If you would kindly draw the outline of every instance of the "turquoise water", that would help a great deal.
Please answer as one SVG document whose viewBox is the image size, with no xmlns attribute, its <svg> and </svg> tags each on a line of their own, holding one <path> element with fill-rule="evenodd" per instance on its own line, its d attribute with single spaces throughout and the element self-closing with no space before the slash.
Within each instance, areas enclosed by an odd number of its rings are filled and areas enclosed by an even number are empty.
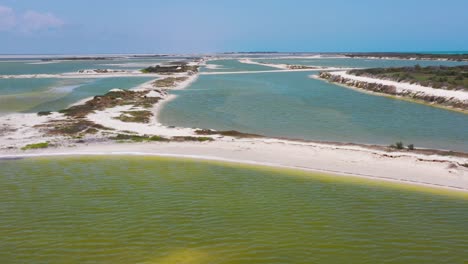
<svg viewBox="0 0 468 264">
<path fill-rule="evenodd" d="M 380 182 L 303 172 L 210 162 L 144 157 L 115 156 L 103 157 L 37 158 L 20 160 L 0 161 L 0 263 L 113 263 L 175 264 L 206 263 L 334 263 L 403 263 L 407 264 L 432 263 L 464 263 L 468 258 L 468 230 L 466 220 L 468 216 L 468 200 L 466 195 L 457 195 L 420 187 L 409 187 Z"/>
<path fill-rule="evenodd" d="M 0 115 L 5 113 L 18 112 L 56 111 L 65 108 L 69 105 L 85 98 L 105 93 L 113 88 L 128 89 L 135 87 L 154 78 L 140 77 L 114 77 L 116 78 L 93 79 L 0 79 Z"/>
<path fill-rule="evenodd" d="M 167 59 L 116 59 L 114 60 L 103 60 L 63 61 L 55 61 L 51 63 L 42 64 L 43 62 L 36 60 L 6 61 L 7 60 L 0 61 L 0 75 L 36 74 L 55 74 L 72 72 L 76 72 L 80 70 L 91 69 L 123 69 L 136 70 L 160 63 L 168 61 Z"/>
<path fill-rule="evenodd" d="M 216 60 L 212 61 L 208 61 L 207 64 L 210 65 L 216 65 L 220 67 L 213 69 L 211 69 L 204 67 L 200 70 L 203 72 L 226 72 L 247 71 L 260 71 L 277 70 L 276 68 L 260 65 L 242 63 L 237 60 Z"/>
<path fill-rule="evenodd" d="M 271 136 L 315 140 L 383 144 L 390 144 L 400 140 L 418 147 L 427 147 L 468 151 L 468 120 L 466 115 L 417 104 L 364 94 L 320 81 L 307 78 L 308 73 L 300 72 L 278 73 L 219 75 L 201 76 L 191 87 L 182 91 L 176 91 L 180 96 L 163 108 L 160 117 L 164 124 L 188 127 L 197 127 L 219 129 L 232 129 Z M 0 79 L 0 115 L 13 112 L 28 112 L 60 110 L 81 99 L 104 93 L 113 88 L 129 89 L 152 79 L 150 78 L 126 77 L 122 78 L 90 79 Z M 39 73 L 67 72 L 84 68 L 113 68 L 128 69 L 132 67 L 142 68 L 142 63 L 151 63 L 164 60 L 152 59 L 130 59 L 105 61 L 76 61 L 36 65 L 30 61 L 12 62 L 0 62 L 0 68 L 21 74 L 34 72 Z M 323 66 L 349 66 L 358 67 L 365 65 L 370 67 L 391 66 L 399 66 L 417 63 L 424 65 L 433 64 L 459 64 L 454 62 L 389 60 L 336 59 L 289 59 L 285 60 L 268 60 L 280 63 L 321 62 Z M 220 60 L 207 63 L 221 66 L 218 70 L 203 68 L 202 72 L 262 71 L 275 70 L 271 67 L 241 63 L 236 60 Z M 10 69 L 4 65 L 17 65 Z"/>
<path fill-rule="evenodd" d="M 369 59 L 347 58 L 329 58 L 325 59 L 257 59 L 253 61 L 262 62 L 280 64 L 303 65 L 321 66 L 336 67 L 355 67 L 359 68 L 390 67 L 398 67 L 413 66 L 417 64 L 424 66 L 436 66 L 440 65 L 449 66 L 468 65 L 468 62 L 444 61 L 416 60 L 389 60 Z"/>
<path fill-rule="evenodd" d="M 98 79 L 90 83 L 85 83 L 64 96 L 56 100 L 51 101 L 37 105 L 27 110 L 29 112 L 46 111 L 53 111 L 60 110 L 65 108 L 69 105 L 74 103 L 82 99 L 90 97 L 97 95 L 101 95 L 106 93 L 110 90 L 115 88 L 127 90 L 138 86 L 142 84 L 151 80 L 156 79 L 153 77 L 116 77 L 112 78 L 108 78 Z"/>
<path fill-rule="evenodd" d="M 187 89 L 174 92 L 180 96 L 169 102 L 162 110 L 159 117 L 163 124 L 187 127 L 210 128 L 220 130 L 231 129 L 270 136 L 314 140 L 385 144 L 389 144 L 399 141 L 415 144 L 416 147 L 425 147 L 468 151 L 468 115 L 404 101 L 391 99 L 362 93 L 308 77 L 310 73 L 298 72 L 286 72 L 282 73 L 269 73 L 222 75 L 203 75 Z"/>
</svg>

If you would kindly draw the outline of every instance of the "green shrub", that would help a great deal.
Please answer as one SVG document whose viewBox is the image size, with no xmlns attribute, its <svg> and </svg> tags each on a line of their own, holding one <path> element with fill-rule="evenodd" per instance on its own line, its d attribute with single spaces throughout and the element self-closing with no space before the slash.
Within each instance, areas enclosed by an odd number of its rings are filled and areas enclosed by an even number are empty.
<svg viewBox="0 0 468 264">
<path fill-rule="evenodd" d="M 43 142 L 39 143 L 29 144 L 21 148 L 23 150 L 34 149 L 38 149 L 45 148 L 49 147 L 49 143 L 47 142 Z"/>
<path fill-rule="evenodd" d="M 148 138 L 148 141 L 168 141 L 168 139 L 160 136 L 152 136 Z"/>
<path fill-rule="evenodd" d="M 117 136 L 113 137 L 111 137 L 111 139 L 119 141 L 126 140 L 130 140 L 136 142 L 155 141 L 169 141 L 168 139 L 160 136 L 151 136 L 143 135 L 145 136 L 136 135 L 118 134 Z"/>
<path fill-rule="evenodd" d="M 172 138 L 172 140 L 177 141 L 196 141 L 200 142 L 213 141 L 214 139 L 210 137 L 203 137 L 185 136 L 176 136 Z"/>
<path fill-rule="evenodd" d="M 38 112 L 37 115 L 40 116 L 47 116 L 53 113 L 49 111 L 40 111 L 42 112 Z"/>
<path fill-rule="evenodd" d="M 209 137 L 197 137 L 197 141 L 202 142 L 209 141 L 213 141 L 213 138 Z"/>
<path fill-rule="evenodd" d="M 405 148 L 404 147 L 404 146 L 403 142 L 399 141 L 400 142 L 396 142 L 395 144 L 390 145 L 390 148 L 401 149 Z"/>
<path fill-rule="evenodd" d="M 410 144 L 406 147 L 410 150 L 414 150 L 415 148 L 414 149 L 414 144 Z"/>
</svg>

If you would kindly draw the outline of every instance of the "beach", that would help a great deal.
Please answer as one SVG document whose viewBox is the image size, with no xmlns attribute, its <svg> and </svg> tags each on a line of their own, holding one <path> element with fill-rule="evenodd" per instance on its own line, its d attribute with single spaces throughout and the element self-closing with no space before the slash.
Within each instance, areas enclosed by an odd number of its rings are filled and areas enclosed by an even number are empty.
<svg viewBox="0 0 468 264">
<path fill-rule="evenodd" d="M 468 258 L 468 37 L 466 33 L 468 3 L 381 1 L 362 0 L 358 3 L 338 1 L 137 1 L 91 2 L 11 0 L 0 3 L 0 34 L 3 38 L 0 59 L 0 264 L 46 263 L 95 264 L 186 264 L 373 263 L 465 263 Z"/>
<path fill-rule="evenodd" d="M 120 143 L 97 136 L 86 137 L 82 143 L 76 143 L 76 140 L 66 138 L 44 137 L 33 127 L 51 120 L 63 118 L 62 114 L 56 113 L 50 116 L 39 117 L 35 114 L 14 114 L 9 117 L 9 125 L 18 130 L 0 138 L 0 146 L 14 145 L 18 147 L 39 141 L 50 140 L 55 146 L 44 149 L 23 151 L 17 148 L 0 150 L 0 158 L 39 156 L 75 155 L 122 155 L 127 154 L 178 157 L 226 161 L 316 171 L 339 175 L 363 177 L 374 179 L 447 188 L 455 190 L 468 191 L 468 157 L 454 157 L 413 153 L 406 151 L 385 151 L 382 147 L 378 148 L 364 145 L 308 142 L 269 138 L 239 138 L 214 134 L 212 142 L 192 142 Z M 156 95 L 164 97 L 151 110 L 156 117 L 149 123 L 126 123 L 116 119 L 122 112 L 129 111 L 132 106 L 120 106 L 99 111 L 88 115 L 87 119 L 97 124 L 119 131 L 125 130 L 141 135 L 155 135 L 167 137 L 182 136 L 199 136 L 195 133 L 196 128 L 167 127 L 159 123 L 157 116 L 163 105 L 177 96 L 156 90 L 148 82 L 134 89 L 136 91 L 149 90 Z M 170 89 L 183 89 L 197 79 L 198 75 L 194 75 Z"/>
<path fill-rule="evenodd" d="M 111 143 L 83 144 L 71 147 L 48 148 L 44 150 L 18 151 L 0 152 L 0 157 L 5 159 L 20 157 L 45 156 L 80 155 L 141 155 L 191 158 L 234 162 L 261 165 L 327 173 L 335 175 L 363 177 L 372 179 L 439 187 L 455 190 L 468 191 L 468 168 L 463 166 L 468 160 L 467 158 L 453 157 L 446 157 L 435 155 L 421 155 L 404 152 L 395 152 L 389 153 L 365 148 L 358 146 L 340 146 L 329 144 L 306 143 L 269 139 L 241 139 L 224 138 L 211 142 L 202 143 L 196 142 L 138 143 Z"/>
<path fill-rule="evenodd" d="M 38 116 L 34 114 L 13 114 L 1 117 L 2 129 L 0 136 L 0 158 L 9 158 L 39 156 L 78 155 L 122 155 L 127 154 L 164 156 L 216 160 L 323 172 L 335 175 L 363 177 L 373 179 L 439 187 L 455 190 L 468 191 L 468 157 L 464 154 L 449 156 L 437 151 L 419 152 L 390 150 L 386 147 L 360 144 L 346 144 L 334 142 L 322 142 L 300 141 L 265 137 L 241 138 L 213 133 L 210 137 L 213 141 L 205 142 L 167 142 L 123 143 L 111 140 L 104 134 L 155 135 L 168 138 L 179 137 L 201 137 L 197 133 L 198 128 L 169 127 L 160 123 L 158 119 L 159 112 L 166 103 L 176 98 L 169 90 L 178 90 L 186 88 L 197 79 L 199 75 L 244 73 L 240 72 L 204 72 L 192 75 L 176 74 L 187 79 L 167 88 L 153 86 L 154 80 L 136 87 L 131 91 L 146 92 L 147 97 L 162 98 L 148 110 L 155 116 L 147 123 L 128 123 L 118 119 L 123 113 L 146 110 L 129 104 L 95 111 L 86 116 L 86 120 L 112 130 L 102 131 L 103 135 L 87 135 L 79 140 L 65 136 L 47 136 L 35 128 L 67 117 L 58 112 L 48 116 Z M 39 142 L 50 141 L 51 147 L 45 149 L 27 150 L 19 150 L 22 146 Z M 277 72 L 288 71 L 311 71 L 308 69 L 299 69 L 293 70 L 283 68 Z M 88 98 L 72 105 L 83 104 L 93 98 Z M 332 74 L 347 74 L 344 72 L 333 72 Z M 452 91 L 442 91 L 447 94 Z"/>
</svg>

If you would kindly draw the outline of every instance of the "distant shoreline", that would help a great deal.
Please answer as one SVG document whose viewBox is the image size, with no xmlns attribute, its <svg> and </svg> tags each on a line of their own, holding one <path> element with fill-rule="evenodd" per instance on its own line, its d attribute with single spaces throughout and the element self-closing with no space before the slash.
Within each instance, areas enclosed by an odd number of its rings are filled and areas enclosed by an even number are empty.
<svg viewBox="0 0 468 264">
<path fill-rule="evenodd" d="M 362 53 L 341 53 L 345 56 L 351 58 L 355 58 L 378 59 L 394 59 L 417 60 L 423 60 L 456 61 L 468 61 L 468 53 L 452 53 L 448 54 L 440 53 L 414 53 L 410 52 L 406 53 L 402 52 L 372 52 L 368 53 L 364 52 Z"/>
<path fill-rule="evenodd" d="M 207 57 L 207 56 L 236 58 L 234 56 L 271 55 L 271 58 L 280 57 L 322 57 L 326 58 L 335 56 L 343 58 L 381 59 L 425 60 L 454 61 L 468 61 L 468 51 L 450 51 L 428 52 L 343 52 L 302 52 L 286 51 L 282 52 L 276 51 L 258 51 L 256 52 L 220 52 L 193 54 L 177 53 L 173 54 L 165 53 L 112 53 L 68 54 L 0 54 L 0 59 L 22 59 L 51 60 L 55 61 L 70 60 L 109 60 L 123 58 L 146 58 L 151 57 L 156 58 L 179 57 Z"/>
</svg>

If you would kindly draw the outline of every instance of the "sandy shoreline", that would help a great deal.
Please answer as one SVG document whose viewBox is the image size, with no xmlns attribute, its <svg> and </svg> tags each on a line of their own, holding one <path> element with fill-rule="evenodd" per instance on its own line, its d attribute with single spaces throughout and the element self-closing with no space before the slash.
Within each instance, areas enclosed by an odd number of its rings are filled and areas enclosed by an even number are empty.
<svg viewBox="0 0 468 264">
<path fill-rule="evenodd" d="M 398 92 L 409 91 L 415 93 L 423 93 L 436 96 L 440 96 L 450 98 L 455 98 L 461 100 L 468 100 L 468 92 L 460 91 L 449 90 L 439 89 L 432 88 L 410 83 L 393 81 L 389 80 L 385 80 L 349 74 L 345 71 L 339 71 L 335 72 L 330 72 L 331 75 L 337 75 L 348 79 L 365 82 L 372 83 L 379 83 L 385 85 L 392 85 L 396 87 Z"/>
<path fill-rule="evenodd" d="M 133 133 L 140 135 L 155 135 L 167 137 L 186 136 L 198 136 L 193 128 L 170 127 L 160 124 L 157 116 L 164 105 L 177 96 L 166 93 L 169 90 L 184 89 L 199 77 L 200 73 L 192 75 L 178 74 L 163 77 L 186 77 L 186 79 L 171 87 L 155 87 L 152 80 L 131 90 L 150 92 L 145 96 L 162 98 L 150 109 L 154 115 L 149 123 L 133 123 L 124 122 L 115 118 L 125 112 L 143 110 L 131 105 L 122 105 L 95 111 L 87 115 L 85 119 L 114 130 L 96 135 L 88 135 L 79 139 L 68 136 L 45 135 L 32 126 L 47 124 L 52 121 L 65 118 L 63 114 L 55 113 L 49 116 L 38 116 L 34 114 L 15 114 L 0 118 L 0 158 L 7 158 L 41 156 L 76 155 L 149 155 L 203 159 L 235 162 L 258 165 L 262 165 L 363 177 L 373 179 L 440 187 L 456 190 L 468 191 L 468 157 L 463 157 L 421 154 L 414 152 L 390 152 L 361 145 L 308 142 L 268 138 L 236 138 L 228 136 L 211 135 L 214 141 L 201 143 L 192 141 L 172 142 L 120 143 L 109 139 L 108 133 Z M 52 146 L 44 149 L 22 151 L 20 147 L 30 143 L 50 141 Z M 212 74 L 227 74 L 222 72 L 216 72 Z M 283 70 L 277 72 L 302 70 Z"/>
<path fill-rule="evenodd" d="M 363 177 L 371 179 L 438 187 L 468 192 L 468 168 L 456 164 L 464 163 L 468 159 L 449 157 L 420 155 L 402 152 L 386 153 L 359 147 L 339 146 L 311 143 L 306 144 L 288 141 L 265 139 L 240 139 L 234 140 L 226 138 L 204 143 L 194 142 L 142 143 L 114 143 L 84 144 L 74 147 L 62 147 L 23 152 L 17 151 L 0 152 L 0 158 L 5 159 L 9 158 L 45 156 L 80 155 L 146 155 L 189 158 L 222 161 L 269 166 L 327 173 L 331 174 Z"/>
<path fill-rule="evenodd" d="M 245 71 L 219 72 L 203 72 L 199 74 L 202 75 L 217 75 L 236 74 L 247 74 L 266 73 L 275 73 L 294 72 L 308 72 L 319 71 L 316 69 L 294 69 L 296 70 L 288 69 L 285 69 L 281 70 L 272 70 L 252 71 Z"/>
<path fill-rule="evenodd" d="M 468 107 L 468 92 L 460 90 L 450 90 L 438 89 L 405 82 L 399 82 L 368 77 L 358 76 L 350 74 L 345 71 L 336 71 L 328 72 L 322 71 L 317 75 L 313 74 L 308 76 L 311 78 L 332 83 L 339 86 L 354 90 L 358 92 L 369 94 L 376 96 L 383 96 L 391 98 L 425 105 L 465 114 L 468 114 L 467 105 Z"/>
<path fill-rule="evenodd" d="M 151 96 L 153 92 L 155 97 L 161 97 L 161 100 L 150 109 L 154 116 L 149 123 L 131 123 L 123 122 L 115 118 L 121 114 L 121 113 L 136 108 L 130 105 L 128 106 L 121 106 L 107 109 L 87 115 L 87 119 L 95 123 L 120 131 L 130 131 L 142 135 L 146 135 L 150 134 L 167 137 L 180 136 L 191 136 L 195 135 L 194 130 L 196 129 L 179 127 L 169 127 L 164 125 L 159 122 L 158 117 L 159 113 L 164 105 L 168 102 L 176 98 L 178 96 L 171 94 L 169 94 L 161 89 L 160 91 L 151 84 L 155 81 L 153 80 L 136 87 L 130 90 L 137 91 L 153 91 L 147 96 Z M 198 75 L 193 75 L 191 76 L 187 76 L 187 80 L 179 83 L 175 86 L 170 88 L 169 90 L 179 90 L 187 87 L 198 78 Z"/>
<path fill-rule="evenodd" d="M 324 66 L 308 65 L 291 65 L 287 64 L 267 63 L 263 63 L 254 61 L 250 59 L 240 59 L 239 62 L 247 64 L 258 65 L 262 66 L 271 67 L 284 70 L 285 71 L 333 71 L 357 69 L 358 68 L 342 67 L 328 67 Z M 309 67 L 311 68 L 297 69 L 292 69 L 290 68 L 295 66 L 300 66 Z"/>
</svg>

